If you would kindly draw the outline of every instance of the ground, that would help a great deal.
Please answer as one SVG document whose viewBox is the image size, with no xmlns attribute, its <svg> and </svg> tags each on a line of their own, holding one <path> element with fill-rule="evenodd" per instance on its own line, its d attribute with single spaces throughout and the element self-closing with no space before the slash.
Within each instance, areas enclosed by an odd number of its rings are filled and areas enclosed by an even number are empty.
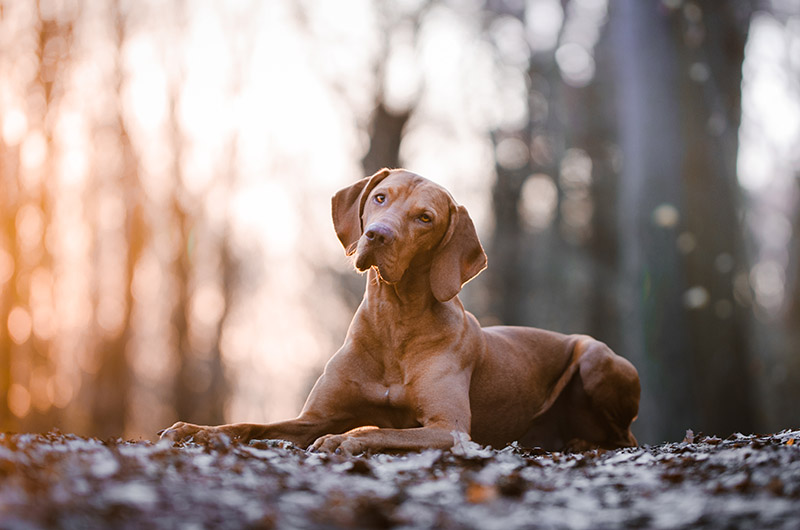
<svg viewBox="0 0 800 530">
<path fill-rule="evenodd" d="M 384 528 L 388 527 L 505 529 L 524 528 L 800 528 L 800 430 L 762 436 L 734 435 L 725 439 L 688 433 L 682 442 L 618 450 L 563 454 L 511 446 L 497 451 L 460 439 L 452 451 L 433 450 L 403 455 L 340 456 L 307 452 L 281 441 L 258 441 L 243 445 L 222 438 L 209 445 L 90 440 L 67 434 L 0 434 L 0 529 L 63 528 Z"/>
</svg>

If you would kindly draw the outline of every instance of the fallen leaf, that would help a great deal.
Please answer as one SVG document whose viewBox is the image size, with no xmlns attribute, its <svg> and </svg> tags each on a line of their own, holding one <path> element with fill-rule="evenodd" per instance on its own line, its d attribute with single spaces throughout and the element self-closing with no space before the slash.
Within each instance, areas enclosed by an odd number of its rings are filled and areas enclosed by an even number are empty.
<svg viewBox="0 0 800 530">
<path fill-rule="evenodd" d="M 499 496 L 498 488 L 493 485 L 489 485 L 476 482 L 473 482 L 468 485 L 465 493 L 465 497 L 468 502 L 472 504 L 479 504 L 491 501 L 495 499 Z"/>
<path fill-rule="evenodd" d="M 695 437 L 694 432 L 690 429 L 689 428 L 686 432 L 685 437 L 683 440 L 684 443 L 693 443 Z"/>
<path fill-rule="evenodd" d="M 774 477 L 766 484 L 766 489 L 775 495 L 783 495 L 784 491 L 784 482 L 778 477 Z"/>
</svg>

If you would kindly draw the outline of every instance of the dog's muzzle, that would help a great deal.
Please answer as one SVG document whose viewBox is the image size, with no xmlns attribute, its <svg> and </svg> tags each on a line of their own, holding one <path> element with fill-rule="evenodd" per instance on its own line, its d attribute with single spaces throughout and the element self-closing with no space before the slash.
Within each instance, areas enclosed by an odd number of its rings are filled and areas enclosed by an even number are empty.
<svg viewBox="0 0 800 530">
<path fill-rule="evenodd" d="M 390 227 L 384 223 L 376 222 L 369 225 L 364 232 L 363 239 L 359 247 L 358 253 L 355 263 L 357 270 L 364 271 L 373 266 L 380 266 L 378 254 L 389 249 L 396 240 L 396 232 Z"/>
</svg>

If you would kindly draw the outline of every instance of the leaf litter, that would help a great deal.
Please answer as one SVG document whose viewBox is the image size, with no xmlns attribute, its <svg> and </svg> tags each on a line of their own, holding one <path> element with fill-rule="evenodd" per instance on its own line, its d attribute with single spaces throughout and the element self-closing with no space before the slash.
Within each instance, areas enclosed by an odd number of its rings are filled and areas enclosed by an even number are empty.
<svg viewBox="0 0 800 530">
<path fill-rule="evenodd" d="M 348 456 L 307 452 L 287 442 L 271 440 L 239 444 L 222 437 L 206 444 L 88 439 L 55 431 L 44 434 L 0 434 L 0 529 L 116 527 L 120 528 L 458 528 L 492 529 L 539 528 L 601 529 L 610 528 L 800 528 L 800 443 L 800 430 L 788 430 L 772 435 L 733 435 L 725 439 L 689 432 L 682 442 L 616 450 L 575 453 L 553 453 L 512 444 L 501 450 L 482 447 L 466 439 L 458 439 L 452 451 L 427 450 L 419 453 Z"/>
</svg>

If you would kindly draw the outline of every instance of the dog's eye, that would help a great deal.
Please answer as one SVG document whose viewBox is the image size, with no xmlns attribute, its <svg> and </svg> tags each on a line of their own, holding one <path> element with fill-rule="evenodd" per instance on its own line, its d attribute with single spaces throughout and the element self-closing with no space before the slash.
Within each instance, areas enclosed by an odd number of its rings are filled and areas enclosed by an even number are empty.
<svg viewBox="0 0 800 530">
<path fill-rule="evenodd" d="M 385 202 L 386 198 L 384 194 L 376 194 L 374 197 L 374 201 L 379 204 L 383 204 Z"/>
<path fill-rule="evenodd" d="M 427 214 L 423 214 L 419 216 L 419 220 L 423 222 L 424 223 L 430 223 L 432 220 L 431 216 Z"/>
</svg>

